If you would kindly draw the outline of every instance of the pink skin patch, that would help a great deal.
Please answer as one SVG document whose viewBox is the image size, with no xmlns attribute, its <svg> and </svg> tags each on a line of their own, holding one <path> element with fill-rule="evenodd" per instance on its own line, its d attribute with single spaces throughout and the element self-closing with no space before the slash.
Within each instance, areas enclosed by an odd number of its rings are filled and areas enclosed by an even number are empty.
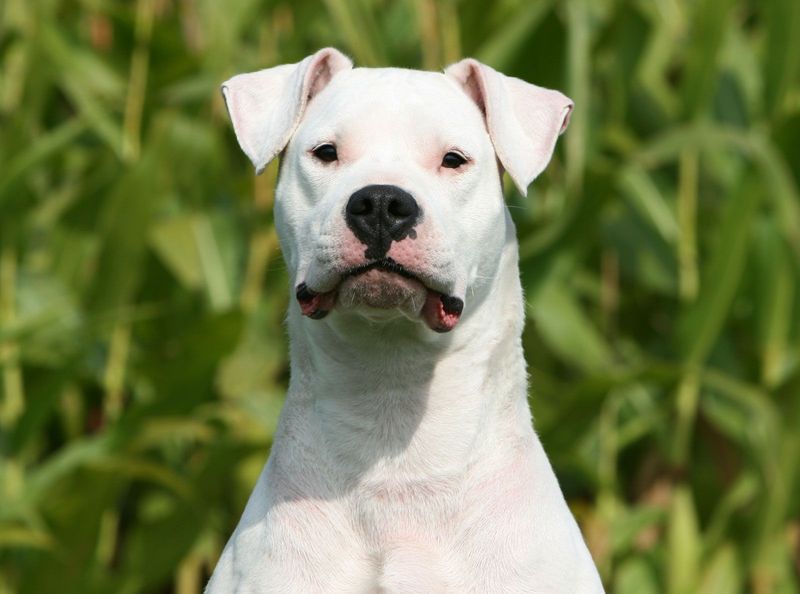
<svg viewBox="0 0 800 594">
<path fill-rule="evenodd" d="M 312 297 L 302 300 L 298 298 L 299 304 L 303 315 L 313 318 L 320 310 L 319 308 L 319 304 L 321 300 L 321 296 L 317 294 Z"/>
<path fill-rule="evenodd" d="M 430 267 L 431 255 L 436 253 L 439 241 L 430 226 L 423 223 L 414 228 L 414 235 L 399 241 L 392 242 L 386 256 L 406 267 L 415 270 L 425 270 Z"/>
<path fill-rule="evenodd" d="M 404 265 L 409 265 L 413 263 L 418 266 L 424 259 L 423 255 L 421 252 L 419 242 L 414 239 L 408 238 L 397 242 L 393 242 L 386 256 Z"/>
<path fill-rule="evenodd" d="M 449 332 L 456 326 L 460 319 L 463 308 L 463 301 L 457 297 L 448 296 L 429 290 L 426 301 L 422 311 L 422 316 L 426 323 L 432 330 L 442 333 Z"/>
<path fill-rule="evenodd" d="M 335 292 L 317 293 L 307 287 L 306 283 L 301 283 L 296 290 L 296 297 L 300 306 L 302 314 L 312 319 L 322 319 L 328 314 L 335 304 L 336 297 Z"/>
<path fill-rule="evenodd" d="M 343 266 L 347 268 L 357 267 L 366 263 L 365 254 L 366 247 L 356 237 L 350 229 L 345 229 L 343 233 L 341 242 L 339 246 L 339 257 Z"/>
</svg>

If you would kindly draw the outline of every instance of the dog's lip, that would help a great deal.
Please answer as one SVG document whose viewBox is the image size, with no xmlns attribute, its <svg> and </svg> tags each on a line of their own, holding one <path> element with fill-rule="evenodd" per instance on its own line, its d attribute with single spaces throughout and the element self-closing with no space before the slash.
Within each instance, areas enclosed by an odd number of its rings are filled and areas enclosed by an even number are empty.
<svg viewBox="0 0 800 594">
<path fill-rule="evenodd" d="M 311 288 L 303 281 L 296 286 L 296 297 L 304 316 L 317 320 L 326 317 L 335 305 L 338 287 L 346 279 L 364 274 L 372 270 L 380 270 L 398 275 L 418 282 L 427 289 L 428 296 L 420 314 L 422 318 L 431 329 L 441 333 L 448 332 L 456 326 L 463 312 L 464 302 L 462 298 L 447 293 L 432 286 L 406 267 L 392 259 L 387 257 L 350 268 L 341 273 L 334 287 L 326 291 L 318 291 Z"/>
<path fill-rule="evenodd" d="M 426 283 L 422 281 L 419 277 L 403 265 L 388 257 L 387 257 L 347 269 L 340 277 L 339 284 L 345 279 L 363 274 L 371 270 L 376 269 L 397 274 L 406 278 L 418 281 L 427 287 Z"/>
</svg>

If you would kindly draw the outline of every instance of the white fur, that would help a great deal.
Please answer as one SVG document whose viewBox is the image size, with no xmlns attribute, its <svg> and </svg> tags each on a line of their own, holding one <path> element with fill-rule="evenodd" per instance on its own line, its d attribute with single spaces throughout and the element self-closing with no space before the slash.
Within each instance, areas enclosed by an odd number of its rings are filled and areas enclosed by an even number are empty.
<svg viewBox="0 0 800 594">
<path fill-rule="evenodd" d="M 348 69 L 345 57 L 328 48 L 294 66 L 272 68 L 257 75 L 268 85 L 235 76 L 224 91 L 239 142 L 259 169 L 286 144 L 277 192 L 276 223 L 294 288 L 301 280 L 322 291 L 333 288 L 342 262 L 359 256 L 341 216 L 348 196 L 373 182 L 399 185 L 413 195 L 425 214 L 415 239 L 396 242 L 392 256 L 415 268 L 428 287 L 464 298 L 465 308 L 459 324 L 449 334 L 437 334 L 420 322 L 414 304 L 398 312 L 338 307 L 324 321 L 304 318 L 294 300 L 288 314 L 291 354 L 291 380 L 269 460 L 205 592 L 212 594 L 247 593 L 499 593 L 596 594 L 603 590 L 596 570 L 531 423 L 521 335 L 524 320 L 515 231 L 502 197 L 498 157 L 522 190 L 544 168 L 572 105 L 564 96 L 502 75 L 472 60 L 453 65 L 446 74 L 393 69 Z M 443 154 L 454 147 L 466 152 L 473 161 L 461 171 L 438 168 Z M 339 163 L 322 165 L 308 152 L 323 140 L 337 142 Z M 322 81 L 313 90 L 296 92 L 300 80 Z M 287 97 L 265 96 L 272 88 L 288 93 L 295 104 L 287 109 Z M 328 72 L 321 78 L 313 71 L 321 62 Z"/>
</svg>

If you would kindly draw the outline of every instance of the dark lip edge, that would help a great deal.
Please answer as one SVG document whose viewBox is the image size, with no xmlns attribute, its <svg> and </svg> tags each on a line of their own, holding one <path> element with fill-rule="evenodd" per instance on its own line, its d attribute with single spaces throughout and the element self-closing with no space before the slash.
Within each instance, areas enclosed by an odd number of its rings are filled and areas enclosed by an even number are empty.
<svg viewBox="0 0 800 594">
<path fill-rule="evenodd" d="M 391 258 L 386 257 L 361 265 L 345 270 L 341 275 L 337 283 L 337 288 L 345 279 L 355 277 L 375 269 L 397 274 L 405 278 L 415 280 L 423 285 L 426 289 L 434 291 L 441 294 L 441 292 L 431 288 L 421 279 L 415 274 L 402 265 Z M 321 292 L 311 289 L 304 281 L 296 286 L 295 290 L 296 298 L 301 301 L 311 300 L 314 296 L 326 293 L 326 291 Z"/>
<path fill-rule="evenodd" d="M 363 274 L 371 270 L 376 269 L 398 274 L 399 275 L 418 282 L 427 290 L 439 294 L 446 313 L 456 315 L 460 317 L 463 312 L 464 302 L 462 298 L 441 292 L 432 288 L 425 282 L 402 265 L 391 258 L 386 257 L 381 259 L 350 269 L 342 275 L 342 280 Z"/>
<path fill-rule="evenodd" d="M 405 278 L 417 281 L 427 290 L 438 294 L 447 313 L 459 316 L 463 313 L 464 299 L 438 291 L 432 288 L 416 275 L 401 264 L 389 257 L 385 257 L 368 263 L 351 268 L 342 273 L 337 286 L 346 279 L 354 277 L 375 269 L 397 274 Z M 303 280 L 296 288 L 296 298 L 300 301 L 305 301 L 321 294 L 309 288 Z M 330 312 L 326 310 L 318 310 L 308 317 L 315 319 L 322 319 Z M 433 329 L 438 332 L 449 332 L 449 330 L 439 329 Z"/>
<path fill-rule="evenodd" d="M 415 274 L 401 264 L 389 257 L 385 257 L 371 262 L 348 269 L 341 276 L 340 282 L 348 278 L 355 277 L 375 269 L 397 274 L 402 277 L 417 281 L 429 288 L 426 283 Z"/>
<path fill-rule="evenodd" d="M 355 277 L 373 270 L 380 270 L 398 275 L 408 279 L 417 281 L 427 290 L 437 294 L 443 298 L 445 307 L 448 313 L 455 313 L 461 315 L 464 303 L 463 299 L 446 293 L 431 286 L 416 274 L 390 257 L 385 257 L 361 265 L 350 268 L 342 272 L 335 288 L 330 291 L 319 292 L 312 289 L 303 281 L 295 289 L 296 298 L 300 301 L 306 301 L 311 299 L 315 296 L 338 290 L 339 285 L 346 279 Z M 457 306 L 454 302 L 458 302 Z"/>
</svg>

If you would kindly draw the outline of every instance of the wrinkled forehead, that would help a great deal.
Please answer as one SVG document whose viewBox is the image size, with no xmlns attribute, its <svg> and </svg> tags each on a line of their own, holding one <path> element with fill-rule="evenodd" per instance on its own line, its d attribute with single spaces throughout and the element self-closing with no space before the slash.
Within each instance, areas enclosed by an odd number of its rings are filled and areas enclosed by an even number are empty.
<svg viewBox="0 0 800 594">
<path fill-rule="evenodd" d="M 357 68 L 337 75 L 323 91 L 313 99 L 296 135 L 312 143 L 315 136 L 347 137 L 362 142 L 388 136 L 423 142 L 435 140 L 476 144 L 488 137 L 482 115 L 475 103 L 445 74 L 393 68 Z"/>
</svg>

